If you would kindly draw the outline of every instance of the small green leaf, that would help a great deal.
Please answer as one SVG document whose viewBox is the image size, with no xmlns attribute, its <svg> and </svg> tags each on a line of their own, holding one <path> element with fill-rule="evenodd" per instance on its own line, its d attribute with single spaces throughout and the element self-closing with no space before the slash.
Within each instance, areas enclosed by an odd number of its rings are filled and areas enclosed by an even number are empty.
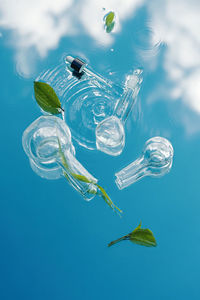
<svg viewBox="0 0 200 300">
<path fill-rule="evenodd" d="M 151 230 L 149 229 L 142 229 L 141 226 L 141 222 L 138 227 L 130 234 L 130 241 L 136 244 L 141 245 L 148 247 L 155 247 L 157 244 L 154 236 Z"/>
<path fill-rule="evenodd" d="M 105 28 L 107 33 L 109 33 L 113 30 L 115 23 L 114 19 L 115 17 L 115 13 L 111 11 L 112 12 L 110 12 L 106 15 L 104 16 L 105 24 Z"/>
<path fill-rule="evenodd" d="M 34 91 L 36 100 L 39 106 L 45 111 L 54 115 L 60 114 L 62 109 L 61 106 L 60 100 L 58 98 L 53 88 L 48 84 L 43 82 L 35 81 L 34 84 Z"/>
<path fill-rule="evenodd" d="M 114 12 L 109 12 L 106 17 L 105 22 L 105 23 L 107 27 L 110 26 L 113 21 L 115 16 Z"/>
<path fill-rule="evenodd" d="M 129 240 L 134 243 L 140 245 L 148 247 L 153 247 L 157 246 L 157 244 L 154 236 L 151 230 L 149 229 L 142 229 L 141 226 L 141 221 L 137 228 L 134 229 L 131 233 L 124 236 L 120 238 L 109 243 L 108 246 L 109 247 L 123 240 Z"/>
<path fill-rule="evenodd" d="M 109 33 L 113 30 L 115 23 L 115 22 L 111 23 L 110 25 L 106 26 L 106 32 Z"/>
</svg>

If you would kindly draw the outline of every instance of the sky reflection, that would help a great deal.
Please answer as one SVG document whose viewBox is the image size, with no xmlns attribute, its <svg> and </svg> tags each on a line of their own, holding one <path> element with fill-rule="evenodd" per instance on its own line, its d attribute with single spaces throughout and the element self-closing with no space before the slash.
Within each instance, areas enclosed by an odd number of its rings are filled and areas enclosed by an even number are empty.
<svg viewBox="0 0 200 300">
<path fill-rule="evenodd" d="M 124 2 L 117 0 L 114 1 L 110 0 L 99 1 L 87 0 L 77 2 L 72 0 L 59 0 L 55 2 L 44 0 L 37 0 L 33 1 L 21 0 L 17 1 L 9 0 L 0 2 L 0 27 L 7 30 L 11 31 L 11 40 L 12 45 L 16 50 L 16 61 L 19 71 L 25 76 L 29 76 L 32 71 L 32 64 L 30 63 L 37 55 L 43 58 L 47 55 L 49 50 L 56 49 L 59 45 L 61 38 L 74 35 L 79 35 L 85 32 L 98 43 L 105 46 L 111 45 L 113 41 L 113 35 L 109 35 L 105 32 L 102 19 L 106 11 L 113 9 L 116 13 L 117 20 L 115 28 L 113 32 L 120 32 L 120 22 L 125 18 L 133 17 L 134 12 L 143 0 L 128 0 Z"/>
<path fill-rule="evenodd" d="M 163 42 L 167 45 L 162 63 L 164 69 L 167 73 L 169 80 L 173 81 L 173 86 L 171 88 L 170 95 L 172 99 L 180 99 L 185 103 L 193 110 L 200 115 L 200 86 L 198 83 L 200 79 L 200 71 L 199 67 L 200 57 L 200 40 L 199 29 L 200 23 L 199 14 L 200 4 L 197 0 L 189 1 L 177 1 L 169 0 L 162 3 L 156 0 L 149 6 L 149 10 L 151 17 L 151 25 L 155 32 L 157 32 Z"/>
<path fill-rule="evenodd" d="M 4 1 L 0 0 L 0 28 L 3 33 L 2 39 L 6 38 L 15 50 L 15 59 L 18 72 L 22 76 L 29 77 L 34 73 L 36 64 L 39 59 L 45 59 L 48 55 L 49 51 L 58 49 L 61 38 L 68 37 L 86 35 L 95 42 L 95 47 L 104 49 L 115 48 L 118 38 L 128 33 L 128 46 L 133 50 L 133 56 L 138 54 L 138 62 L 144 69 L 159 74 L 162 70 L 164 74 L 152 91 L 150 91 L 147 100 L 150 104 L 159 100 L 167 100 L 180 101 L 190 109 L 184 111 L 181 118 L 189 134 L 194 133 L 200 129 L 200 84 L 200 38 L 199 31 L 200 21 L 199 16 L 200 2 L 193 0 L 176 1 L 170 0 L 162 2 L 158 0 L 151 1 L 139 0 L 127 0 L 123 2 L 119 0 L 85 0 L 81 1 L 67 0 L 59 0 L 55 2 L 47 0 L 37 0 L 33 1 L 21 0 L 16 1 L 10 0 Z M 116 14 L 116 24 L 111 35 L 105 32 L 103 21 L 103 16 L 112 9 Z M 138 31 L 127 22 L 136 18 L 142 7 L 146 13 L 143 27 Z M 195 118 L 191 117 L 193 112 L 195 113 Z"/>
</svg>

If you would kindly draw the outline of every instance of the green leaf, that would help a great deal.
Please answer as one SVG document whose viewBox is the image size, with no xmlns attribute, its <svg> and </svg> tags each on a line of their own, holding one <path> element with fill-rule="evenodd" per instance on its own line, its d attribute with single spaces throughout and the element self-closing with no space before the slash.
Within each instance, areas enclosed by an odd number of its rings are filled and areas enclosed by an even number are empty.
<svg viewBox="0 0 200 300">
<path fill-rule="evenodd" d="M 141 226 L 141 221 L 137 228 L 134 229 L 131 233 L 124 236 L 109 243 L 108 246 L 109 247 L 123 240 L 129 240 L 134 243 L 140 245 L 148 247 L 153 247 L 157 246 L 157 244 L 154 236 L 151 230 L 149 229 L 142 229 Z"/>
<path fill-rule="evenodd" d="M 34 92 L 36 100 L 39 106 L 45 111 L 54 115 L 60 114 L 62 109 L 61 106 L 60 100 L 58 98 L 53 88 L 48 84 L 43 82 L 35 81 L 34 84 Z"/>
<path fill-rule="evenodd" d="M 157 244 L 154 236 L 151 230 L 149 229 L 142 229 L 141 226 L 141 222 L 138 227 L 131 233 L 130 234 L 130 241 L 136 244 L 141 245 L 148 247 L 155 247 Z"/>
<path fill-rule="evenodd" d="M 105 23 L 107 27 L 110 26 L 113 21 L 115 16 L 114 12 L 111 12 L 107 14 L 105 21 Z"/>
<path fill-rule="evenodd" d="M 106 27 L 106 32 L 109 33 L 113 30 L 115 23 L 114 21 L 113 23 L 112 23 Z"/>
</svg>

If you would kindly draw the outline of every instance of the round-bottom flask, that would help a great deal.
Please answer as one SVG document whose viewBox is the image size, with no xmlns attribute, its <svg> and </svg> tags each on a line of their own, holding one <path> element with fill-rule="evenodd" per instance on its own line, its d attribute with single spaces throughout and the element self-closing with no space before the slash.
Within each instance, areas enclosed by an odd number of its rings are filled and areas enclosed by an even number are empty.
<svg viewBox="0 0 200 300">
<path fill-rule="evenodd" d="M 75 150 L 71 142 L 71 133 L 64 121 L 57 117 L 53 116 L 42 116 L 36 120 L 24 131 L 22 141 L 24 150 L 29 158 L 32 169 L 40 176 L 47 179 L 57 179 L 64 176 L 73 187 L 87 200 L 93 199 L 97 191 L 96 183 L 97 179 L 92 176 L 78 161 L 75 157 Z M 80 177 L 88 179 L 87 181 L 79 180 Z"/>
</svg>

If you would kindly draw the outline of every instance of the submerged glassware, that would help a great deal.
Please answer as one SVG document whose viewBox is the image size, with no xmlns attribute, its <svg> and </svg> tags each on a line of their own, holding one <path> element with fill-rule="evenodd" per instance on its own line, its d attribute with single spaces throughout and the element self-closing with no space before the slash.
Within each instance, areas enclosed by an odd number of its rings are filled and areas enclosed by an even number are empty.
<svg viewBox="0 0 200 300">
<path fill-rule="evenodd" d="M 40 176 L 47 179 L 57 179 L 63 176 L 68 179 L 69 183 L 83 196 L 85 200 L 91 200 L 95 195 L 97 191 L 97 188 L 94 183 L 81 181 L 75 177 L 82 176 L 92 182 L 97 183 L 97 179 L 92 176 L 78 161 L 75 157 L 75 150 L 71 141 L 71 134 L 69 129 L 65 122 L 59 118 L 54 116 L 42 116 L 37 119 L 24 131 L 22 141 L 24 150 L 29 158 L 32 169 Z"/>
<path fill-rule="evenodd" d="M 61 102 L 62 107 L 65 111 L 64 116 L 65 121 L 68 125 L 72 133 L 73 138 L 81 145 L 92 150 L 97 149 L 111 155 L 118 155 L 122 152 L 125 142 L 124 122 L 125 122 L 136 101 L 136 98 L 139 91 L 142 80 L 141 75 L 142 71 L 139 69 L 135 70 L 132 75 L 128 75 L 124 86 L 118 85 L 96 73 L 89 69 L 84 62 L 71 56 L 67 56 L 63 64 L 40 75 L 37 80 L 46 82 L 54 89 Z"/>
<path fill-rule="evenodd" d="M 119 189 L 122 189 L 134 183 L 145 176 L 160 177 L 164 175 L 169 172 L 172 166 L 173 158 L 173 148 L 171 144 L 167 139 L 160 137 L 153 137 L 146 142 L 141 156 L 122 170 L 115 174 L 116 178 L 115 182 Z"/>
</svg>

